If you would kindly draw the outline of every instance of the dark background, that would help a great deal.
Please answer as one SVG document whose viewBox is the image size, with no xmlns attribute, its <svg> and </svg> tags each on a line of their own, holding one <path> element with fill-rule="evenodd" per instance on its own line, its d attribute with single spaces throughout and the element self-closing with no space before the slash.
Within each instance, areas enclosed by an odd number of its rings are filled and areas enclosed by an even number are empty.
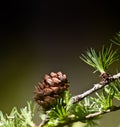
<svg viewBox="0 0 120 127">
<path fill-rule="evenodd" d="M 26 101 L 33 100 L 34 92 L 34 87 L 42 78 L 46 73 L 61 71 L 66 74 L 67 74 L 68 78 L 71 83 L 71 87 L 70 88 L 73 95 L 80 93 L 92 87 L 92 84 L 97 82 L 99 77 L 92 73 L 94 70 L 80 60 L 79 57 L 85 50 L 91 47 L 95 48 L 96 50 L 100 49 L 103 44 L 108 45 L 110 44 L 109 38 L 110 40 L 120 29 L 120 21 L 119 4 L 115 1 L 108 2 L 106 1 L 81 1 L 49 1 L 45 0 L 33 1 L 22 1 L 2 1 L 0 4 L 0 110 L 7 112 L 11 110 L 13 106 L 22 107 L 26 105 Z M 118 127 L 119 119 L 118 117 L 120 114 L 119 110 L 115 113 L 112 113 L 108 115 L 105 115 L 101 122 L 101 127 Z M 112 124 L 113 122 L 114 119 L 114 124 Z"/>
</svg>

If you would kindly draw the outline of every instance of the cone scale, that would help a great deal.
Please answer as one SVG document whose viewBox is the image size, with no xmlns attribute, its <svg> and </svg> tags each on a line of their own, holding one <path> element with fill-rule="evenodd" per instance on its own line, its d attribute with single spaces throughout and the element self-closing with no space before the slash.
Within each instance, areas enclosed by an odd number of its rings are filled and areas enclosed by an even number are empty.
<svg viewBox="0 0 120 127">
<path fill-rule="evenodd" d="M 56 72 L 58 73 L 51 72 L 48 76 L 48 74 L 45 75 L 43 80 L 39 82 L 38 83 L 36 87 L 35 85 L 35 94 L 34 98 L 37 103 L 46 111 L 50 109 L 52 106 L 56 104 L 58 98 L 62 98 L 62 93 L 63 95 L 64 91 L 68 90 L 68 86 L 69 87 L 67 78 L 65 74 L 62 74 L 62 72 Z"/>
</svg>

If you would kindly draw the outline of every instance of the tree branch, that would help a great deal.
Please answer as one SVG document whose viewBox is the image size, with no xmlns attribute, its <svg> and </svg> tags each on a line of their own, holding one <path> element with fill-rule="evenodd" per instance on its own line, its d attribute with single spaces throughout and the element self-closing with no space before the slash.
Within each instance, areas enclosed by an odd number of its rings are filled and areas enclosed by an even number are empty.
<svg viewBox="0 0 120 127">
<path fill-rule="evenodd" d="M 42 127 L 49 121 L 47 117 L 46 119 L 42 121 L 38 127 Z"/>
<path fill-rule="evenodd" d="M 72 123 L 84 120 L 88 120 L 95 117 L 108 113 L 115 111 L 120 110 L 120 106 L 116 107 L 118 106 L 113 106 L 113 107 L 105 111 L 101 111 L 93 113 L 88 115 L 83 118 L 79 119 L 81 118 L 75 118 L 75 119 L 71 117 L 68 116 L 68 121 L 67 119 L 66 123 L 61 123 L 57 126 L 55 127 L 64 127 L 62 126 L 69 124 L 67 123 L 71 124 L 69 123 L 73 124 Z"/>
<path fill-rule="evenodd" d="M 118 106 L 116 106 L 112 107 L 112 108 L 105 111 L 101 111 L 91 114 L 90 114 L 85 117 L 86 119 L 93 118 L 97 116 L 101 115 L 115 111 L 120 110 L 120 106 L 116 107 Z"/>
<path fill-rule="evenodd" d="M 105 80 L 101 81 L 100 83 L 94 84 L 93 88 L 90 89 L 83 93 L 72 97 L 70 101 L 71 101 L 72 104 L 76 103 L 80 101 L 92 93 L 98 90 L 103 88 L 105 86 L 116 80 L 120 78 L 120 73 L 117 74 L 112 76 L 110 76 Z M 115 106 L 105 111 L 102 111 L 96 112 L 92 114 L 90 114 L 81 119 L 79 118 L 74 118 L 74 115 L 73 117 L 69 116 L 68 117 L 68 118 L 65 123 L 58 123 L 60 124 L 55 127 L 63 127 L 65 125 L 73 123 L 78 121 L 90 119 L 100 115 L 108 113 L 113 111 L 120 110 L 120 105 L 119 107 L 115 107 Z M 39 126 L 39 127 L 43 127 L 49 120 L 47 119 L 43 121 L 42 122 Z"/>
<path fill-rule="evenodd" d="M 82 100 L 83 99 L 87 96 L 96 91 L 103 88 L 105 86 L 116 80 L 120 78 L 120 73 L 117 74 L 109 77 L 108 76 L 107 80 L 101 81 L 100 83 L 94 84 L 93 88 L 92 88 L 81 94 L 75 96 L 71 98 L 71 103 L 77 103 L 77 102 Z"/>
</svg>

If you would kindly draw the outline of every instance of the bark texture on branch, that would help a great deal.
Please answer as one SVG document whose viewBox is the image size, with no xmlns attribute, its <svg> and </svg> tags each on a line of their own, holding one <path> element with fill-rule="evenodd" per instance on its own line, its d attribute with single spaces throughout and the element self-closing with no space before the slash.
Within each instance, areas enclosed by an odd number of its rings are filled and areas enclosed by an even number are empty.
<svg viewBox="0 0 120 127">
<path fill-rule="evenodd" d="M 103 88 L 103 87 L 116 80 L 120 78 L 120 73 L 117 74 L 112 76 L 107 77 L 107 79 L 100 82 L 101 83 L 94 84 L 94 86 L 90 89 L 83 93 L 72 97 L 71 99 L 71 103 L 77 103 L 77 102 L 82 100 L 83 99 L 87 96 L 96 91 Z"/>
<path fill-rule="evenodd" d="M 110 75 L 105 79 L 100 82 L 96 84 L 94 84 L 94 86 L 90 89 L 83 93 L 72 97 L 70 101 L 71 101 L 71 105 L 72 104 L 76 103 L 80 101 L 89 95 L 98 90 L 103 88 L 105 86 L 116 80 L 120 78 L 120 73 L 117 74 L 112 76 Z M 117 106 L 113 106 L 113 107 L 105 111 L 101 111 L 93 113 L 94 114 L 90 114 L 86 116 L 84 117 L 86 118 L 79 119 L 81 118 L 75 119 L 73 118 L 68 116 L 68 118 L 66 122 L 65 123 L 61 123 L 57 126 L 55 127 L 63 127 L 65 125 L 79 121 L 85 119 L 83 120 L 88 119 L 90 119 L 98 116 L 101 115 L 108 113 L 113 111 L 120 110 L 120 106 L 116 107 Z M 39 127 L 43 127 L 48 121 L 48 118 L 46 122 L 46 119 L 45 121 L 41 121 L 43 122 L 39 125 Z"/>
</svg>

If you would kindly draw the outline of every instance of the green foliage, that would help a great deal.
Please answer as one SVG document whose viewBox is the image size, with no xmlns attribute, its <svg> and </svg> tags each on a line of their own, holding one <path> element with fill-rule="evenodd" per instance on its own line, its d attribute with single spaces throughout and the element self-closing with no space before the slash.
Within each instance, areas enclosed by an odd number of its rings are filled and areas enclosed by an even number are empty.
<svg viewBox="0 0 120 127">
<path fill-rule="evenodd" d="M 103 90 L 103 92 L 99 95 L 97 92 L 96 94 L 98 98 L 98 99 L 95 100 L 95 101 L 98 105 L 99 106 L 99 110 L 105 111 L 111 107 L 112 107 L 113 102 L 114 92 L 112 93 L 105 94 L 107 93 Z"/>
<path fill-rule="evenodd" d="M 49 120 L 45 125 L 44 127 L 56 127 L 60 125 L 66 125 L 71 124 L 78 121 L 85 124 L 81 125 L 81 127 L 94 127 L 98 125 L 98 120 L 101 118 L 102 114 L 103 114 L 109 111 L 115 107 L 113 101 L 115 99 L 120 100 L 120 80 L 116 80 L 118 81 L 115 81 L 109 85 L 105 86 L 100 93 L 96 92 L 95 96 L 90 96 L 86 97 L 78 103 L 72 104 L 70 104 L 70 102 L 71 94 L 68 92 L 67 91 L 63 98 L 58 100 L 56 106 L 50 110 L 48 111 L 46 115 L 47 115 Z"/>
<path fill-rule="evenodd" d="M 112 82 L 109 86 L 107 86 L 104 88 L 107 94 L 108 93 L 109 95 L 110 91 L 112 93 L 114 93 L 114 98 L 118 100 L 120 100 L 120 85 L 119 87 L 120 83 L 120 79 L 116 80 L 113 84 Z"/>
<path fill-rule="evenodd" d="M 113 106 L 114 108 L 113 100 L 115 99 L 120 100 L 120 80 L 118 80 L 114 82 L 109 85 L 105 86 L 104 89 L 103 89 L 101 94 L 96 93 L 97 97 L 98 98 L 94 98 L 94 102 L 98 105 L 99 109 L 100 110 L 104 112 L 105 111 L 112 108 Z"/>
<path fill-rule="evenodd" d="M 87 115 L 92 114 L 99 111 L 99 106 L 94 102 L 95 98 L 91 97 L 86 97 L 86 98 L 77 104 L 75 104 L 72 106 L 71 113 L 74 114 L 75 118 L 73 119 L 78 119 L 80 121 L 84 123 L 86 123 L 85 126 L 86 127 L 92 127 L 96 125 L 98 125 L 97 122 L 97 120 L 101 117 L 88 118 L 87 120 L 86 116 L 89 116 Z"/>
<path fill-rule="evenodd" d="M 94 119 L 86 120 L 86 125 L 82 127 L 93 127 L 98 126 L 98 120 L 97 122 L 98 118 L 95 119 L 94 117 Z"/>
<path fill-rule="evenodd" d="M 77 117 L 84 119 L 84 117 L 91 113 L 93 113 L 97 111 L 96 107 L 94 106 L 96 106 L 94 102 L 92 97 L 86 97 L 86 98 L 77 104 L 74 104 L 72 107 L 72 113 Z"/>
<path fill-rule="evenodd" d="M 31 106 L 31 102 L 26 103 L 29 104 L 23 108 L 20 109 L 20 114 L 18 111 L 16 107 L 14 107 L 9 115 L 7 114 L 8 115 L 4 115 L 0 110 L 0 127 L 30 127 L 34 125 L 33 121 L 34 111 L 34 107 L 32 111 Z"/>
<path fill-rule="evenodd" d="M 57 100 L 57 104 L 53 107 L 55 108 L 53 108 L 47 112 L 47 116 L 48 116 L 50 120 L 49 121 L 45 127 L 54 127 L 58 125 L 60 123 L 64 123 L 66 121 L 69 114 L 70 105 L 69 101 L 70 102 L 71 95 L 69 91 L 65 91 L 64 94 L 63 98 Z"/>
<path fill-rule="evenodd" d="M 52 108 L 48 114 L 48 116 L 56 119 L 57 118 L 61 119 L 59 120 L 63 120 L 67 117 L 68 113 L 67 115 L 67 109 L 65 105 L 64 104 L 62 99 L 58 99 L 57 101 L 57 105 L 53 108 Z"/>
<path fill-rule="evenodd" d="M 119 55 L 117 54 L 117 50 L 112 50 L 112 43 L 109 48 L 105 48 L 103 45 L 102 50 L 97 53 L 94 49 L 91 48 L 90 50 L 87 50 L 85 56 L 83 53 L 82 56 L 80 58 L 86 63 L 96 69 L 95 70 L 94 72 L 99 71 L 101 73 L 107 72 L 106 71 L 111 64 L 116 61 L 119 60 Z"/>
<path fill-rule="evenodd" d="M 74 123 L 75 121 L 79 121 L 87 124 L 84 125 L 87 127 L 92 127 L 96 125 L 97 125 L 97 121 L 95 121 L 99 119 L 99 117 L 96 117 L 88 119 L 87 120 L 86 116 L 92 113 L 94 113 L 98 111 L 99 111 L 99 107 L 93 100 L 95 99 L 92 97 L 86 97 L 84 100 L 76 104 L 72 104 L 71 106 L 64 103 L 63 104 L 63 100 L 59 100 L 56 106 L 49 111 L 47 115 L 48 115 L 49 119 L 49 122 L 44 126 L 47 127 L 54 127 L 60 125 L 58 124 L 63 124 L 67 123 L 65 124 Z"/>
<path fill-rule="evenodd" d="M 115 38 L 111 40 L 111 41 L 119 46 L 120 46 L 120 32 L 116 33 L 116 36 L 113 37 Z"/>
</svg>

